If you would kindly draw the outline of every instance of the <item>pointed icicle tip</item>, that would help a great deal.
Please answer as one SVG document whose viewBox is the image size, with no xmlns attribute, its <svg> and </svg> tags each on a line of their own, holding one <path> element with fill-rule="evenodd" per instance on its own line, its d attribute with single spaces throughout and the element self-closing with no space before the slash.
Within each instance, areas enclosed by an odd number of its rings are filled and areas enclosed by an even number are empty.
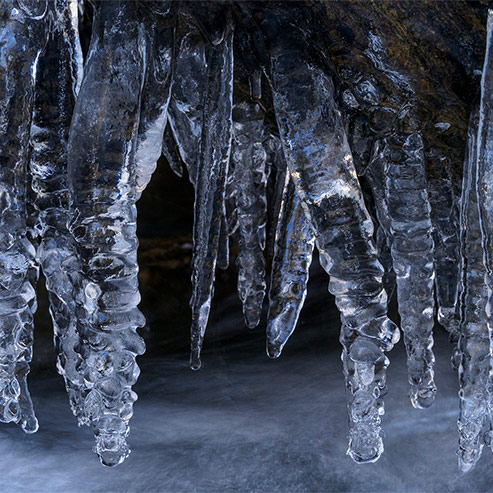
<svg viewBox="0 0 493 493">
<path fill-rule="evenodd" d="M 275 359 L 279 358 L 282 352 L 284 345 L 278 341 L 267 341 L 266 350 L 268 357 L 272 359 Z"/>
<path fill-rule="evenodd" d="M 201 367 L 201 365 L 200 350 L 192 350 L 190 357 L 190 368 L 195 371 L 199 370 Z"/>
</svg>

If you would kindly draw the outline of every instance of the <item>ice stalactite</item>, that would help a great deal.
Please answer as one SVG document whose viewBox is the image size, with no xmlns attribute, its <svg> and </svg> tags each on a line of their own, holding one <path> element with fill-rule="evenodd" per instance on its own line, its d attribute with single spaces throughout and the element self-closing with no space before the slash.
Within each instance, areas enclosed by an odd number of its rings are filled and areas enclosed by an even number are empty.
<svg viewBox="0 0 493 493">
<path fill-rule="evenodd" d="M 443 167 L 443 176 L 427 180 L 428 195 L 431 208 L 431 219 L 433 227 L 433 236 L 435 248 L 434 254 L 435 276 L 435 287 L 437 302 L 437 320 L 449 331 L 451 342 L 456 342 L 458 338 L 459 324 L 457 307 L 459 294 L 459 282 L 460 270 L 458 209 L 451 178 L 447 171 L 446 166 L 441 166 L 436 162 L 447 159 L 438 153 L 432 156 L 427 153 L 426 160 L 432 162 L 426 166 L 436 170 Z"/>
<path fill-rule="evenodd" d="M 259 323 L 266 286 L 265 279 L 265 263 L 263 251 L 265 246 L 266 237 L 267 203 L 266 191 L 268 176 L 268 169 L 266 165 L 267 155 L 263 145 L 264 135 L 264 112 L 259 104 L 243 102 L 235 105 L 233 109 L 233 139 L 230 176 L 230 184 L 233 189 L 233 199 L 236 212 L 237 234 L 239 246 L 237 257 L 238 275 L 238 293 L 243 305 L 243 311 L 246 325 L 250 328 L 256 327 Z"/>
<path fill-rule="evenodd" d="M 288 13 L 284 10 L 266 9 L 262 14 L 262 26 L 269 47 L 270 63 L 268 74 L 273 91 L 274 107 L 288 167 L 299 198 L 306 209 L 315 234 L 322 265 L 330 276 L 329 290 L 336 297 L 336 304 L 341 313 L 344 373 L 346 380 L 350 424 L 348 453 L 356 462 L 371 462 L 377 460 L 383 451 L 382 435 L 380 426 L 386 382 L 385 371 L 389 362 L 384 353 L 392 348 L 399 338 L 398 328 L 387 318 L 387 296 L 382 285 L 383 268 L 377 259 L 377 252 L 372 239 L 373 225 L 365 206 L 340 115 L 335 107 L 332 82 L 313 61 L 295 29 L 295 8 Z"/>
<path fill-rule="evenodd" d="M 77 2 L 73 0 L 57 0 L 52 30 L 37 69 L 35 95 L 30 137 L 31 155 L 29 167 L 35 216 L 33 227 L 35 236 L 39 237 L 38 257 L 46 282 L 57 350 L 57 369 L 64 378 L 72 409 L 76 416 L 81 416 L 80 390 L 82 386 L 82 377 L 78 372 L 78 354 L 73 350 L 78 341 L 71 279 L 77 276 L 77 265 L 72 237 L 67 228 L 69 213 L 67 158 L 68 136 L 75 99 L 82 76 L 82 57 L 78 36 L 78 13 Z"/>
<path fill-rule="evenodd" d="M 48 24 L 46 20 L 48 8 L 48 1 L 30 0 L 18 3 L 12 0 L 3 3 L 0 24 L 0 54 L 2 61 L 0 67 L 0 226 L 0 421 L 18 423 L 26 433 L 34 433 L 38 427 L 27 385 L 27 377 L 32 354 L 33 332 L 33 315 L 36 309 L 36 298 L 34 286 L 37 276 L 34 247 L 27 235 L 26 212 L 26 189 L 30 127 L 33 104 L 35 76 L 39 57 L 46 43 Z"/>
<path fill-rule="evenodd" d="M 280 184 L 283 190 L 274 242 L 274 247 L 269 294 L 269 307 L 267 327 L 267 354 L 273 358 L 280 356 L 282 349 L 295 329 L 306 297 L 309 274 L 309 269 L 311 264 L 315 239 L 312 228 L 307 218 L 289 174 L 285 173 L 285 182 Z"/>
<path fill-rule="evenodd" d="M 207 64 L 207 82 L 203 106 L 203 127 L 201 136 L 195 187 L 194 226 L 193 236 L 194 244 L 193 250 L 192 297 L 190 304 L 192 311 L 191 342 L 191 355 L 190 362 L 192 369 L 200 369 L 200 353 L 209 315 L 213 291 L 222 218 L 224 213 L 225 186 L 230 154 L 232 135 L 233 46 L 233 26 L 231 16 L 228 11 L 223 28 L 224 30 L 210 47 Z"/>
<path fill-rule="evenodd" d="M 485 309 L 486 319 L 489 334 L 490 346 L 489 370 L 487 387 L 488 395 L 488 410 L 490 422 L 493 422 L 493 372 L 491 358 L 493 347 L 493 8 L 488 11 L 486 50 L 481 81 L 481 95 L 477 139 L 477 190 L 484 262 L 485 268 L 485 281 L 487 289 L 487 296 Z M 489 444 L 493 448 L 493 442 L 490 431 Z"/>
<path fill-rule="evenodd" d="M 382 148 L 382 160 L 385 164 L 385 193 L 392 241 L 391 252 L 394 270 L 396 274 L 398 306 L 408 359 L 408 375 L 411 388 L 411 401 L 414 407 L 423 408 L 428 407 L 433 402 L 436 392 L 433 369 L 434 357 L 432 350 L 434 318 L 434 274 L 432 226 L 430 216 L 430 207 L 427 194 L 424 165 L 423 143 L 419 131 L 386 138 Z"/>
<path fill-rule="evenodd" d="M 138 139 L 139 115 L 147 54 L 149 20 L 137 2 L 114 0 L 95 3 L 93 32 L 81 87 L 74 111 L 70 133 L 68 159 L 72 215 L 70 229 L 75 239 L 79 265 L 79 273 L 74 292 L 77 308 L 77 327 L 81 340 L 75 350 L 82 356 L 79 369 L 84 379 L 84 418 L 93 425 L 96 438 L 95 449 L 104 465 L 113 466 L 123 461 L 129 452 L 126 441 L 133 404 L 137 397 L 131 388 L 140 373 L 134 357 L 144 352 L 144 344 L 136 329 L 145 325 L 144 317 L 137 307 L 139 303 L 136 224 L 137 174 L 135 158 Z"/>
<path fill-rule="evenodd" d="M 487 294 L 484 275 L 483 252 L 481 246 L 481 233 L 476 185 L 477 169 L 477 114 L 471 118 L 468 146 L 464 167 L 463 191 L 461 201 L 461 250 L 463 277 L 463 291 L 461 299 L 461 314 L 460 335 L 458 343 L 459 361 L 458 369 L 460 389 L 459 394 L 460 412 L 458 421 L 459 437 L 459 468 L 464 471 L 470 470 L 479 459 L 484 443 L 484 434 L 489 427 L 488 406 L 488 376 L 490 369 L 490 345 L 485 313 Z"/>
</svg>

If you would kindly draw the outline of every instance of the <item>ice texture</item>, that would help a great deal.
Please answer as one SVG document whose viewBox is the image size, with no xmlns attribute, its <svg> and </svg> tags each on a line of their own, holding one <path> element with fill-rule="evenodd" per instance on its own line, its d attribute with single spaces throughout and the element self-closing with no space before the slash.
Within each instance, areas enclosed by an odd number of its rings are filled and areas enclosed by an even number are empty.
<svg viewBox="0 0 493 493">
<path fill-rule="evenodd" d="M 139 302 L 136 221 L 137 180 L 139 175 L 136 159 L 139 125 L 139 117 L 147 55 L 149 48 L 146 11 L 133 2 L 111 0 L 95 4 L 93 34 L 70 130 L 68 157 L 71 209 L 70 230 L 75 240 L 78 263 L 78 274 L 74 288 L 78 332 L 81 340 L 75 349 L 80 356 L 79 372 L 83 375 L 83 419 L 93 424 L 96 440 L 95 449 L 104 465 L 111 466 L 122 462 L 130 452 L 126 440 L 133 402 L 138 398 L 131 388 L 140 373 L 134 357 L 144 352 L 144 342 L 135 330 L 145 324 L 144 317 L 137 307 Z"/>
<path fill-rule="evenodd" d="M 209 318 L 217 268 L 227 269 L 236 263 L 239 295 L 247 328 L 263 326 L 263 300 L 269 283 L 269 310 L 265 321 L 267 354 L 277 359 L 296 327 L 307 293 L 310 267 L 316 246 L 341 318 L 342 357 L 349 421 L 349 455 L 357 462 L 375 462 L 383 451 L 382 417 L 386 390 L 387 353 L 399 340 L 399 330 L 388 316 L 387 302 L 395 290 L 406 350 L 411 401 L 417 409 L 430 406 L 435 396 L 433 341 L 434 316 L 449 333 L 459 377 L 459 466 L 464 472 L 474 467 L 485 445 L 493 447 L 493 320 L 493 211 L 493 14 L 490 10 L 479 100 L 467 105 L 448 97 L 437 115 L 424 88 L 429 86 L 423 49 L 410 44 L 409 51 L 421 61 L 415 73 L 373 25 L 363 41 L 355 38 L 338 23 L 337 37 L 322 39 L 308 25 L 318 22 L 325 4 L 270 2 L 93 0 L 82 23 L 92 14 L 92 34 L 84 63 L 78 32 L 80 11 L 88 6 L 79 0 L 1 0 L 0 5 L 0 265 L 0 421 L 17 423 L 28 433 L 38 428 L 26 382 L 32 353 L 35 291 L 39 268 L 45 276 L 54 331 L 58 371 L 62 375 L 77 422 L 92 425 L 96 439 L 95 450 L 105 466 L 119 465 L 131 452 L 126 442 L 136 394 L 132 389 L 140 373 L 135 358 L 144 352 L 144 342 L 136 330 L 146 323 L 139 309 L 137 206 L 163 154 L 177 176 L 187 174 L 195 193 L 193 237 L 190 365 L 195 370 L 201 367 L 201 350 Z M 451 125 L 442 116 L 455 111 L 454 104 L 471 114 L 464 168 L 454 141 L 445 136 Z M 347 4 L 347 14 L 364 23 L 358 2 Z"/>
<path fill-rule="evenodd" d="M 204 97 L 202 121 L 207 123 L 202 129 L 196 175 L 195 190 L 193 269 L 192 274 L 192 297 L 190 304 L 192 311 L 191 342 L 191 356 L 190 361 L 192 369 L 199 369 L 201 365 L 200 354 L 203 340 L 210 312 L 222 219 L 224 211 L 225 186 L 230 156 L 232 135 L 233 43 L 233 27 L 231 15 L 227 14 L 223 27 L 224 31 L 219 42 L 210 46 L 207 64 L 207 82 Z"/>
<path fill-rule="evenodd" d="M 238 293 L 243 305 L 243 311 L 246 325 L 250 328 L 256 327 L 259 323 L 266 286 L 265 277 L 265 262 L 263 253 L 266 239 L 267 202 L 266 191 L 268 176 L 268 169 L 266 165 L 267 155 L 263 145 L 264 135 L 264 112 L 258 104 L 243 102 L 235 105 L 233 109 L 233 140 L 231 162 L 230 183 L 236 216 L 236 232 L 239 244 L 237 257 L 238 275 Z"/>
<path fill-rule="evenodd" d="M 33 315 L 36 309 L 36 297 L 34 285 L 39 272 L 35 261 L 35 249 L 27 230 L 27 196 L 30 126 L 34 97 L 34 84 L 39 57 L 47 40 L 48 28 L 46 20 L 48 5 L 46 1 L 26 0 L 19 9 L 15 1 L 3 1 L 0 22 L 0 126 L 0 197 L 0 406 L 0 421 L 18 423 L 27 434 L 37 431 L 38 425 L 27 385 L 27 377 L 32 356 L 33 330 Z"/>
<path fill-rule="evenodd" d="M 387 296 L 382 284 L 383 269 L 377 258 L 377 252 L 372 238 L 373 225 L 365 205 L 341 117 L 335 106 L 332 81 L 313 61 L 294 31 L 296 10 L 265 9 L 262 25 L 269 45 L 270 66 L 267 74 L 273 91 L 274 107 L 288 167 L 296 190 L 314 230 L 322 265 L 330 276 L 329 290 L 336 297 L 336 305 L 341 313 L 344 374 L 346 379 L 349 418 L 350 422 L 348 454 L 358 462 L 371 462 L 378 459 L 383 450 L 382 435 L 380 426 L 385 388 L 385 370 L 389 363 L 383 351 L 390 350 L 399 338 L 398 328 L 387 318 Z"/>
<path fill-rule="evenodd" d="M 45 278 L 54 330 L 54 337 L 57 350 L 57 369 L 64 378 L 72 409 L 77 418 L 82 416 L 82 405 L 80 392 L 83 385 L 82 376 L 78 371 L 79 356 L 73 348 L 80 342 L 76 328 L 75 305 L 72 289 L 72 282 L 78 274 L 73 239 L 67 227 L 69 216 L 69 202 L 67 160 L 67 149 L 72 113 L 82 76 L 82 56 L 77 28 L 78 14 L 77 2 L 73 0 L 57 0 L 54 11 L 55 19 L 52 30 L 38 64 L 30 136 L 31 151 L 29 169 L 35 220 L 32 225 L 33 235 L 38 241 L 37 258 Z"/>
<path fill-rule="evenodd" d="M 490 369 L 490 342 L 485 312 L 487 293 L 485 281 L 485 268 L 483 262 L 483 251 L 481 245 L 481 232 L 476 184 L 477 172 L 477 137 L 478 119 L 477 114 L 472 116 L 469 132 L 468 152 L 465 159 L 463 189 L 461 201 L 461 249 L 463 285 L 461 304 L 461 313 L 460 336 L 458 342 L 459 364 L 458 368 L 460 389 L 459 394 L 460 413 L 458 421 L 459 437 L 459 468 L 464 471 L 470 470 L 480 457 L 484 443 L 484 434 L 489 428 L 488 397 L 488 377 Z"/>
</svg>

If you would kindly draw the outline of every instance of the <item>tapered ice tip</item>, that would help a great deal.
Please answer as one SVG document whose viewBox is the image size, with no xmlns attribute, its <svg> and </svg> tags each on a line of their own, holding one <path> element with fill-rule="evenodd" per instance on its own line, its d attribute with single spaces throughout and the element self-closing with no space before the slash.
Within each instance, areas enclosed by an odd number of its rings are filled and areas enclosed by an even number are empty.
<svg viewBox="0 0 493 493">
<path fill-rule="evenodd" d="M 256 328 L 259 324 L 260 320 L 260 314 L 261 316 L 260 310 L 254 309 L 249 309 L 244 311 L 244 317 L 246 326 L 250 329 Z"/>
<path fill-rule="evenodd" d="M 22 426 L 23 431 L 28 434 L 32 434 L 37 432 L 39 428 L 39 424 L 37 418 L 36 418 L 33 413 L 32 415 L 26 417 L 21 426 Z"/>
<path fill-rule="evenodd" d="M 424 409 L 428 408 L 433 404 L 436 394 L 437 389 L 435 384 L 432 382 L 421 388 L 418 386 L 412 388 L 410 394 L 411 402 L 413 406 L 417 409 Z"/>
<path fill-rule="evenodd" d="M 267 341 L 266 350 L 267 350 L 267 354 L 270 358 L 274 359 L 278 358 L 281 354 L 282 353 L 283 345 L 278 341 Z"/>
<path fill-rule="evenodd" d="M 458 462 L 458 466 L 460 470 L 462 473 L 466 473 L 472 470 L 475 466 L 477 461 L 466 461 L 459 453 Z"/>
<path fill-rule="evenodd" d="M 192 350 L 190 357 L 190 368 L 195 371 L 199 370 L 201 368 L 201 364 L 200 351 L 198 350 Z"/>
<path fill-rule="evenodd" d="M 125 439 L 121 436 L 116 434 L 104 434 L 101 436 L 96 438 L 96 445 L 94 451 L 96 452 L 100 459 L 101 464 L 106 467 L 114 467 L 122 463 L 129 455 L 131 451 L 128 446 Z"/>
<path fill-rule="evenodd" d="M 372 439 L 363 436 L 359 438 L 354 438 L 350 443 L 347 453 L 356 463 L 360 464 L 377 462 L 383 452 L 383 445 L 381 437 L 377 437 Z"/>
</svg>

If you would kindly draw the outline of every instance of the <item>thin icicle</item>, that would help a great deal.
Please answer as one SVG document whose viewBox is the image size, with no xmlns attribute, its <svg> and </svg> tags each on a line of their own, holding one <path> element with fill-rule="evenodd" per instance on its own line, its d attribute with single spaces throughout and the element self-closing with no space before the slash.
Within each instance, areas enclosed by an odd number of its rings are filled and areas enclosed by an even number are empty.
<svg viewBox="0 0 493 493">
<path fill-rule="evenodd" d="M 136 222 L 137 176 L 135 160 L 141 99 L 148 45 L 149 14 L 138 3 L 121 0 L 111 0 L 95 4 L 93 33 L 83 80 L 75 108 L 70 133 L 68 156 L 72 214 L 70 229 L 76 242 L 79 267 L 79 273 L 74 292 L 77 305 L 77 320 L 81 343 L 76 348 L 81 357 L 79 370 L 83 376 L 85 387 L 83 391 L 85 418 L 92 423 L 96 438 L 95 449 L 104 465 L 113 466 L 122 462 L 130 452 L 126 442 L 136 394 L 131 388 L 140 373 L 134 357 L 144 352 L 144 344 L 136 329 L 144 325 L 144 317 L 137 307 L 139 302 Z"/>
<path fill-rule="evenodd" d="M 465 161 L 461 203 L 461 252 L 463 275 L 463 290 L 461 302 L 461 319 L 458 349 L 460 356 L 458 371 L 460 388 L 459 394 L 460 412 L 458 421 L 459 437 L 459 467 L 464 472 L 472 469 L 480 457 L 484 443 L 484 433 L 489 426 L 488 411 L 488 375 L 490 367 L 490 344 L 485 312 L 487 293 L 484 275 L 483 252 L 481 246 L 481 233 L 476 185 L 477 169 L 476 137 L 477 133 L 477 114 L 472 116 L 469 131 L 468 150 Z"/>
<path fill-rule="evenodd" d="M 80 398 L 83 377 L 77 372 L 79 355 L 73 350 L 79 339 L 76 331 L 75 302 L 73 298 L 72 279 L 78 273 L 70 270 L 76 266 L 73 240 L 67 228 L 69 201 L 68 190 L 67 155 L 68 137 L 72 113 L 75 101 L 75 91 L 79 88 L 82 75 L 82 58 L 78 36 L 77 15 L 77 2 L 73 0 L 57 0 L 54 27 L 37 69 L 34 109 L 31 130 L 31 150 L 30 169 L 34 209 L 36 215 L 34 229 L 40 240 L 37 254 L 46 282 L 57 350 L 57 369 L 64 378 L 72 409 L 75 415 L 80 417 L 82 413 Z"/>
<path fill-rule="evenodd" d="M 258 103 L 241 103 L 236 105 L 233 110 L 233 120 L 232 175 L 232 182 L 238 227 L 237 232 L 239 247 L 237 258 L 238 274 L 238 293 L 243 305 L 243 311 L 246 325 L 250 328 L 256 327 L 259 323 L 266 286 L 265 279 L 265 262 L 263 252 L 265 246 L 267 213 L 266 190 L 268 177 L 266 163 L 266 153 L 263 146 L 264 134 L 264 112 Z"/>
<path fill-rule="evenodd" d="M 329 291 L 335 295 L 337 305 L 341 313 L 344 372 L 346 378 L 350 431 L 348 454 L 357 462 L 372 462 L 378 459 L 383 450 L 380 422 L 383 411 L 382 397 L 385 391 L 385 370 L 389 363 L 383 352 L 391 349 L 400 336 L 397 329 L 387 316 L 387 296 L 382 285 L 383 268 L 377 259 L 377 252 L 372 239 L 373 225 L 365 206 L 341 118 L 335 107 L 333 83 L 311 60 L 310 54 L 296 27 L 296 15 L 304 15 L 291 6 L 287 8 L 264 8 L 262 12 L 262 25 L 270 50 L 270 67 L 268 75 L 273 89 L 274 107 L 288 166 L 298 195 L 304 206 L 315 232 L 322 265 L 330 275 Z"/>
<path fill-rule="evenodd" d="M 27 236 L 26 215 L 26 193 L 29 134 L 33 101 L 35 75 L 39 56 L 45 45 L 48 32 L 47 14 L 48 2 L 26 4 L 8 0 L 3 2 L 0 23 L 0 117 L 0 333 L 0 421 L 18 423 L 27 434 L 37 431 L 38 427 L 27 385 L 27 376 L 32 355 L 33 329 L 33 315 L 36 309 L 36 299 L 34 286 L 37 276 L 37 267 L 34 262 L 35 250 Z"/>
<path fill-rule="evenodd" d="M 269 297 L 269 307 L 267 327 L 267 354 L 272 358 L 277 358 L 281 353 L 284 346 L 296 327 L 307 293 L 307 286 L 315 239 L 312 228 L 307 218 L 288 173 L 284 181 L 281 206 L 276 231 Z"/>
<path fill-rule="evenodd" d="M 191 354 L 190 363 L 192 369 L 200 369 L 200 353 L 209 315 L 214 283 L 222 216 L 224 211 L 225 185 L 230 153 L 232 134 L 233 45 L 233 29 L 230 12 L 228 11 L 224 35 L 220 43 L 210 46 L 208 64 L 208 78 L 203 111 L 203 121 L 208 123 L 203 126 L 195 187 L 193 271 L 192 276 L 192 298 L 190 304 L 192 311 L 191 342 Z"/>
<path fill-rule="evenodd" d="M 493 8 L 488 12 L 486 49 L 481 82 L 481 96 L 477 142 L 477 192 L 479 204 L 480 221 L 482 238 L 483 256 L 485 268 L 485 281 L 487 288 L 487 299 L 485 308 L 486 318 L 489 333 L 490 349 L 490 363 L 487 388 L 488 392 L 488 407 L 490 422 L 490 427 L 493 422 L 493 371 L 491 359 L 493 352 Z M 489 443 L 493 450 L 493 441 L 490 436 Z"/>
<path fill-rule="evenodd" d="M 434 175 L 428 177 L 427 182 L 428 193 L 431 209 L 431 219 L 433 227 L 433 236 L 435 248 L 434 255 L 434 262 L 436 274 L 435 283 L 437 302 L 437 313 L 438 321 L 449 331 L 451 342 L 456 342 L 458 338 L 459 324 L 457 309 L 459 290 L 460 262 L 459 247 L 459 214 L 450 173 L 448 173 L 447 158 L 441 154 L 438 149 L 429 149 L 426 155 L 427 167 Z"/>
</svg>

